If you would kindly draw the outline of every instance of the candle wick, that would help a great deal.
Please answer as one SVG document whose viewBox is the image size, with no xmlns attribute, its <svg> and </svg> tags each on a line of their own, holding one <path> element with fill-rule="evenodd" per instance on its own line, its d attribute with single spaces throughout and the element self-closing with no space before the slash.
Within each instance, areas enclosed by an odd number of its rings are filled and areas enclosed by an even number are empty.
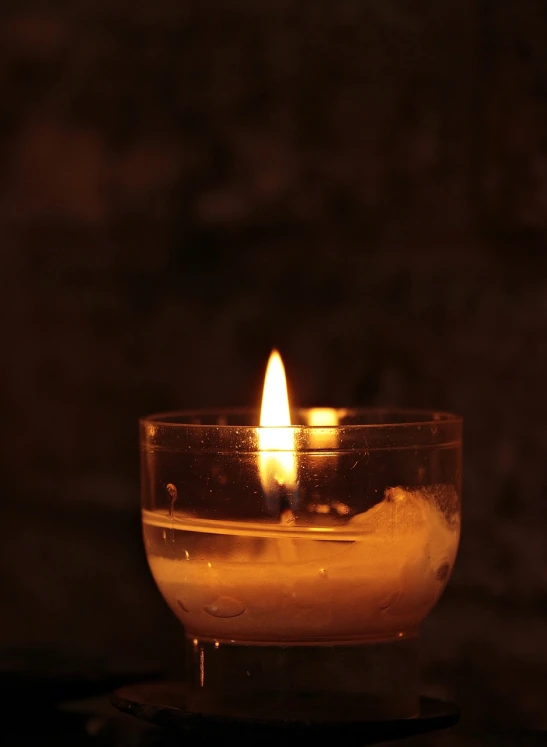
<svg viewBox="0 0 547 747">
<path fill-rule="evenodd" d="M 279 515 L 280 523 L 294 523 L 295 519 L 288 493 L 284 485 L 279 485 Z"/>
</svg>

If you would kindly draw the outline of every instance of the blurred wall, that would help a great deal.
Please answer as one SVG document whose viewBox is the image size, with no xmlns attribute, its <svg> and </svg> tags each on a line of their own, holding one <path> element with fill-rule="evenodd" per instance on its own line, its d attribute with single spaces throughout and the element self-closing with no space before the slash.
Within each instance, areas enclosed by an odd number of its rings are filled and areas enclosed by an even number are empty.
<svg viewBox="0 0 547 747">
<path fill-rule="evenodd" d="M 136 418 L 148 411 L 176 407 L 258 403 L 265 360 L 272 345 L 281 347 L 297 403 L 429 406 L 460 411 L 466 418 L 465 534 L 450 593 L 431 620 L 426 637 L 427 680 L 432 688 L 445 685 L 476 709 L 476 689 L 486 710 L 502 705 L 510 718 L 540 720 L 545 697 L 547 580 L 546 505 L 547 375 L 547 9 L 541 0 L 427 0 L 317 0 L 306 4 L 284 0 L 162 0 L 137 5 L 107 0 L 42 3 L 5 3 L 0 11 L 0 324 L 4 353 L 0 376 L 4 438 L 0 460 L 4 511 L 0 549 L 2 643 L 8 656 L 27 657 L 29 648 L 58 657 L 116 666 L 165 660 L 180 632 L 156 594 L 144 564 L 139 535 Z"/>
</svg>

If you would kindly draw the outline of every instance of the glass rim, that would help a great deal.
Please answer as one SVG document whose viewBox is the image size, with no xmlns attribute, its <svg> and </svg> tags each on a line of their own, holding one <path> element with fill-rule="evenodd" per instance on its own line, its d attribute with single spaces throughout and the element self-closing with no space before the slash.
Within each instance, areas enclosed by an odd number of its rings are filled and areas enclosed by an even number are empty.
<svg viewBox="0 0 547 747">
<path fill-rule="evenodd" d="M 387 419 L 377 422 L 355 422 L 334 424 L 312 424 L 297 422 L 282 426 L 259 426 L 259 408 L 245 407 L 213 408 L 199 408 L 164 411 L 140 417 L 139 424 L 143 427 L 152 426 L 169 429 L 221 429 L 225 431 L 236 430 L 241 431 L 247 429 L 254 431 L 259 427 L 287 429 L 318 431 L 342 430 L 347 431 L 369 429 L 404 429 L 420 427 L 433 427 L 455 425 L 462 425 L 464 417 L 448 411 L 422 408 L 380 407 L 333 407 L 320 406 L 291 408 L 291 414 L 308 413 L 314 410 L 324 410 L 335 411 L 342 417 L 357 418 L 367 416 L 400 416 L 398 420 Z M 256 424 L 240 423 L 217 423 L 211 422 L 201 423 L 191 422 L 195 418 L 208 416 L 212 417 L 247 416 L 256 414 Z"/>
</svg>

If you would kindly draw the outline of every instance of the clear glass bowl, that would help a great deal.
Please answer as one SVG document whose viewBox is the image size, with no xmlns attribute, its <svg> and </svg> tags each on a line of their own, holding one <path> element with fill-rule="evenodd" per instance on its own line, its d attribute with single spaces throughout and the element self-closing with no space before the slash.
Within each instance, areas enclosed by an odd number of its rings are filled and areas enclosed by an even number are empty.
<svg viewBox="0 0 547 747">
<path fill-rule="evenodd" d="M 338 718 L 403 718 L 417 716 L 419 700 L 418 636 L 420 624 L 438 600 L 452 572 L 460 535 L 461 457 L 461 418 L 447 413 L 367 409 L 329 411 L 334 426 L 314 426 L 316 410 L 293 411 L 290 430 L 295 451 L 261 452 L 257 411 L 165 413 L 141 420 L 143 531 L 148 560 L 158 588 L 184 627 L 192 707 L 219 714 L 245 713 L 250 716 L 327 719 L 335 712 Z M 264 463 L 280 460 L 295 478 L 289 485 L 274 485 Z"/>
</svg>

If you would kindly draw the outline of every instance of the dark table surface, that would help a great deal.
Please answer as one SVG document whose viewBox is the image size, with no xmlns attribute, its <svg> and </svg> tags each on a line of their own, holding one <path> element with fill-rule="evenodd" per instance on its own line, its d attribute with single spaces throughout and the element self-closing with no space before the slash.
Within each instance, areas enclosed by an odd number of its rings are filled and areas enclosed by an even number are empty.
<svg viewBox="0 0 547 747">
<path fill-rule="evenodd" d="M 40 701 L 35 692 L 26 696 L 21 692 L 18 698 L 4 698 L 0 743 L 4 747 L 155 747 L 165 747 L 202 745 L 213 743 L 188 734 L 175 734 L 118 711 L 111 705 L 109 695 L 101 695 L 75 701 L 66 701 L 53 709 L 47 698 Z M 403 744 L 409 747 L 469 747 L 495 745 L 501 747 L 547 745 L 547 732 L 511 728 L 493 724 L 489 727 L 480 727 L 466 721 L 465 714 L 459 724 L 446 730 L 421 735 L 398 741 L 382 742 L 387 747 L 397 744 Z M 218 738 L 213 742 L 218 746 Z"/>
<path fill-rule="evenodd" d="M 4 747 L 40 747 L 44 745 L 55 747 L 129 747 L 173 747 L 177 745 L 201 745 L 209 743 L 189 736 L 177 735 L 109 710 L 106 699 L 96 713 L 65 713 L 56 717 L 47 718 L 43 715 L 31 715 L 22 722 L 9 724 L 3 730 L 1 742 Z M 448 730 L 414 737 L 400 741 L 384 742 L 385 747 L 401 743 L 409 747 L 470 747 L 495 745 L 501 747 L 547 745 L 547 733 L 522 730 L 506 730 L 495 728 L 485 731 L 468 727 L 464 722 Z"/>
</svg>

